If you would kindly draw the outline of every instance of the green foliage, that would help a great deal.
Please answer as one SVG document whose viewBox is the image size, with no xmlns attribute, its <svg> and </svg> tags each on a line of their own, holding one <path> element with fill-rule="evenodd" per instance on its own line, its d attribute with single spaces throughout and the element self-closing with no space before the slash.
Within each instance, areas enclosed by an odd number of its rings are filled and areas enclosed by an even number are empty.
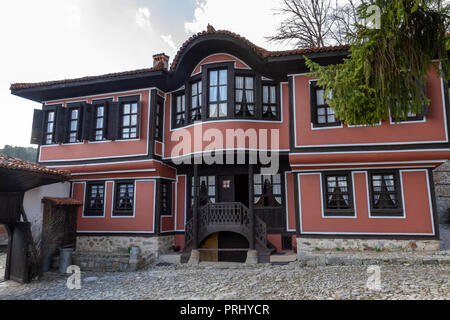
<svg viewBox="0 0 450 320">
<path fill-rule="evenodd" d="M 0 154 L 1 154 L 12 157 L 31 162 L 35 162 L 36 161 L 37 153 L 37 149 L 32 147 L 19 147 L 17 146 L 5 145 L 3 149 L 0 149 Z"/>
<path fill-rule="evenodd" d="M 350 55 L 341 64 L 322 66 L 306 58 L 306 64 L 314 76 L 318 77 L 318 84 L 324 88 L 327 96 L 332 92 L 327 102 L 341 120 L 350 125 L 378 124 L 380 120 L 387 120 L 390 114 L 395 121 L 404 120 L 410 112 L 420 114 L 424 106 L 429 106 L 430 101 L 424 93 L 423 88 L 427 74 L 433 67 L 447 79 L 450 73 L 447 51 L 450 45 L 446 30 L 450 10 L 449 5 L 439 10 L 435 8 L 438 0 L 400 0 L 396 1 L 378 0 L 363 0 L 358 9 L 358 14 L 362 21 L 374 13 L 367 9 L 372 5 L 377 5 L 381 10 L 380 29 L 373 29 L 361 24 L 357 26 L 356 36 L 351 39 Z M 441 61 L 442 70 L 438 70 L 440 66 L 432 61 L 437 58 Z"/>
</svg>

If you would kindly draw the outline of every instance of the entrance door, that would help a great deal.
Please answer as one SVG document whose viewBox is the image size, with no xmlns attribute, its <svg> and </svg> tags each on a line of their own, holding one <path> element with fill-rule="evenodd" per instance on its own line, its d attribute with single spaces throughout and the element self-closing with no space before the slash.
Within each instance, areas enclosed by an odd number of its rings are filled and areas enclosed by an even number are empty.
<svg viewBox="0 0 450 320">
<path fill-rule="evenodd" d="M 9 270 L 9 279 L 22 283 L 25 283 L 29 282 L 29 277 L 30 263 L 28 251 L 30 240 L 30 234 L 31 234 L 29 222 L 16 222 L 12 229 L 12 239 L 10 247 L 10 255 L 9 264 L 7 268 L 7 274 Z"/>
<path fill-rule="evenodd" d="M 218 182 L 219 184 L 218 188 L 219 190 L 219 202 L 235 202 L 235 181 L 234 176 L 219 176 Z"/>
</svg>

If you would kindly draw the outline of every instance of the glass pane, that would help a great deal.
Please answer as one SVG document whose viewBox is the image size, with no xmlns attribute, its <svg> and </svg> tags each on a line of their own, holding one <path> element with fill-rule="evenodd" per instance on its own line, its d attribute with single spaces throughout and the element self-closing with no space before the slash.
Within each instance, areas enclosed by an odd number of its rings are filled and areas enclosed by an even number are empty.
<svg viewBox="0 0 450 320">
<path fill-rule="evenodd" d="M 98 107 L 97 110 L 97 116 L 100 117 L 104 116 L 104 107 Z"/>
<path fill-rule="evenodd" d="M 209 117 L 217 117 L 217 104 L 210 104 L 209 109 Z"/>
<path fill-rule="evenodd" d="M 248 103 L 253 103 L 254 101 L 254 99 L 253 90 L 246 90 L 246 99 Z"/>
<path fill-rule="evenodd" d="M 227 105 L 226 103 L 222 103 L 221 105 L 220 103 L 219 110 L 219 117 L 226 117 L 227 115 Z"/>
<path fill-rule="evenodd" d="M 243 91 L 238 89 L 237 91 L 236 89 L 236 102 L 242 102 L 243 96 Z"/>
<path fill-rule="evenodd" d="M 131 118 L 131 124 L 132 126 L 136 126 L 137 124 L 137 115 L 133 115 Z"/>
<path fill-rule="evenodd" d="M 218 71 L 210 71 L 210 85 L 214 85 L 213 86 L 218 84 Z"/>
<path fill-rule="evenodd" d="M 327 109 L 323 108 L 318 108 L 317 111 L 318 115 L 325 115 L 326 111 L 325 110 Z"/>
<path fill-rule="evenodd" d="M 324 116 L 319 116 L 318 119 L 318 123 L 322 124 L 326 123 L 326 117 Z"/>
<path fill-rule="evenodd" d="M 263 86 L 263 103 L 268 103 L 269 101 L 269 87 L 267 86 Z"/>
<path fill-rule="evenodd" d="M 193 96 L 192 99 L 192 107 L 195 108 L 197 107 L 197 96 Z"/>
<path fill-rule="evenodd" d="M 328 115 L 328 122 L 331 123 L 336 122 L 336 120 L 334 114 L 330 114 L 332 115 Z"/>
<path fill-rule="evenodd" d="M 96 127 L 98 129 L 103 128 L 103 118 L 99 118 L 98 120 L 97 118 Z"/>
<path fill-rule="evenodd" d="M 54 124 L 52 123 L 48 123 L 47 128 L 47 132 L 53 132 Z"/>
<path fill-rule="evenodd" d="M 281 178 L 280 174 L 277 174 L 273 176 L 273 182 L 275 183 L 279 183 L 281 182 Z"/>
<path fill-rule="evenodd" d="M 258 195 L 262 194 L 262 186 L 259 184 L 254 186 L 254 191 L 256 195 Z"/>
<path fill-rule="evenodd" d="M 76 120 L 72 121 L 71 120 L 70 129 L 72 131 L 76 131 L 77 129 L 77 127 L 78 121 Z"/>
<path fill-rule="evenodd" d="M 123 113 L 125 114 L 129 114 L 130 112 L 130 104 L 124 104 L 123 107 Z"/>
<path fill-rule="evenodd" d="M 193 83 L 195 84 L 192 84 L 191 88 L 192 92 L 192 95 L 197 95 L 197 83 Z"/>
<path fill-rule="evenodd" d="M 137 109 L 138 109 L 137 103 L 133 103 L 132 105 L 132 109 L 131 112 L 136 114 L 137 113 Z"/>
<path fill-rule="evenodd" d="M 123 117 L 123 126 L 129 126 L 130 124 L 130 117 L 131 116 L 127 115 Z"/>
<path fill-rule="evenodd" d="M 215 185 L 215 177 L 213 176 L 209 176 L 208 179 L 208 184 L 211 185 Z"/>
<path fill-rule="evenodd" d="M 54 121 L 54 117 L 55 113 L 53 112 L 49 112 L 48 115 L 48 120 L 49 122 Z"/>
<path fill-rule="evenodd" d="M 202 82 L 201 81 L 197 83 L 198 85 L 198 91 L 199 95 L 202 94 Z"/>
<path fill-rule="evenodd" d="M 324 90 L 320 89 L 318 90 L 316 90 L 316 97 L 317 95 L 316 101 L 317 105 L 323 105 L 325 104 L 324 97 Z"/>
<path fill-rule="evenodd" d="M 273 194 L 276 195 L 281 195 L 281 186 L 277 184 L 274 184 L 273 187 Z"/>
<path fill-rule="evenodd" d="M 219 84 L 222 85 L 227 84 L 227 70 L 220 70 L 219 80 Z"/>
<path fill-rule="evenodd" d="M 254 81 L 252 77 L 246 77 L 245 80 L 246 81 L 245 85 L 246 89 L 253 89 L 253 81 Z"/>
<path fill-rule="evenodd" d="M 244 82 L 244 78 L 242 77 L 236 77 L 236 88 L 241 89 L 243 89 Z"/>
<path fill-rule="evenodd" d="M 77 119 L 78 117 L 78 109 L 74 109 L 73 111 L 72 109 L 71 115 L 72 119 Z"/>
<path fill-rule="evenodd" d="M 227 86 L 223 86 L 219 87 L 219 101 L 226 101 L 227 99 Z"/>
<path fill-rule="evenodd" d="M 217 87 L 210 87 L 209 100 L 211 102 L 216 102 L 217 100 Z"/>
<path fill-rule="evenodd" d="M 254 105 L 248 105 L 247 108 L 250 115 L 254 115 Z"/>
<path fill-rule="evenodd" d="M 271 86 L 270 89 L 271 93 L 270 94 L 270 102 L 273 104 L 277 103 L 276 102 L 276 88 L 275 86 Z"/>
</svg>

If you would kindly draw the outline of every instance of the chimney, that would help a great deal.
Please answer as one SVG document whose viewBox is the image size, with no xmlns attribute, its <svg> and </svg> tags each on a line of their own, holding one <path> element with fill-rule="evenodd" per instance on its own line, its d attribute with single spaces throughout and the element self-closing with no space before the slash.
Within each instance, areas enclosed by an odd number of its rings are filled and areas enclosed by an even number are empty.
<svg viewBox="0 0 450 320">
<path fill-rule="evenodd" d="M 169 62 L 169 56 L 163 53 L 159 53 L 161 54 L 155 54 L 153 57 L 154 60 L 153 67 L 156 67 L 162 63 L 161 67 L 165 70 L 169 69 L 168 68 Z"/>
</svg>

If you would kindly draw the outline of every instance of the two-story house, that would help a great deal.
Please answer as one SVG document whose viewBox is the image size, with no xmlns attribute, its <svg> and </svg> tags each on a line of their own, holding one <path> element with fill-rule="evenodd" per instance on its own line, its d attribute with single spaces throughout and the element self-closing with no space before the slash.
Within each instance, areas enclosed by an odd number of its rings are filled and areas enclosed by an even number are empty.
<svg viewBox="0 0 450 320">
<path fill-rule="evenodd" d="M 78 213 L 77 249 L 98 251 L 137 244 L 145 254 L 166 252 L 173 247 L 186 253 L 185 261 L 193 248 L 207 259 L 222 261 L 246 261 L 247 252 L 257 253 L 259 262 L 267 261 L 272 251 L 306 251 L 341 248 L 360 250 L 366 248 L 390 250 L 435 250 L 439 248 L 432 170 L 450 158 L 447 84 L 432 69 L 428 75 L 426 89 L 432 105 L 421 114 L 412 114 L 403 122 L 383 121 L 375 126 L 351 126 L 340 121 L 326 104 L 324 93 L 306 68 L 304 56 L 323 64 L 339 63 L 349 54 L 347 46 L 329 47 L 274 52 L 268 51 L 229 31 L 216 31 L 210 25 L 207 30 L 192 37 L 182 45 L 169 68 L 169 57 L 163 54 L 154 55 L 154 68 L 59 81 L 15 84 L 11 86 L 12 94 L 41 103 L 43 109 L 35 110 L 32 137 L 32 142 L 39 145 L 38 163 L 72 172 L 70 196 L 85 203 Z"/>
</svg>

